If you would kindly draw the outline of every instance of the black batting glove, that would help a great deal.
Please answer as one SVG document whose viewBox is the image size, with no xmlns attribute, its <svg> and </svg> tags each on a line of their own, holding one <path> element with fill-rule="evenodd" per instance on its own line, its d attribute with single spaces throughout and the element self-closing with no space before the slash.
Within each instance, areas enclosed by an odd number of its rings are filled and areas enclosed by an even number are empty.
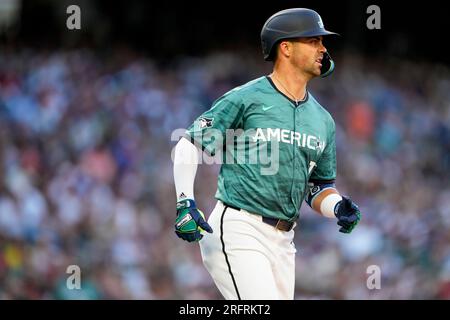
<svg viewBox="0 0 450 320">
<path fill-rule="evenodd" d="M 350 233 L 355 227 L 361 219 L 361 213 L 357 205 L 351 201 L 348 197 L 343 196 L 341 201 L 338 202 L 335 207 L 335 215 L 338 220 L 337 224 L 342 227 L 338 230 L 343 233 Z"/>
</svg>

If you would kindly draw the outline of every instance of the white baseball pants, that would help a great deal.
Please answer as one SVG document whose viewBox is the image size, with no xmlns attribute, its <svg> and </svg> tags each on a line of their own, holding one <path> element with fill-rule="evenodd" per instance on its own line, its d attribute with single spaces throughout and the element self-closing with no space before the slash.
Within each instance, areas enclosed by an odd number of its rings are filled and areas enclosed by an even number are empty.
<svg viewBox="0 0 450 320">
<path fill-rule="evenodd" d="M 225 299 L 264 300 L 293 299 L 295 284 L 295 259 L 294 230 L 286 232 L 279 230 L 263 221 L 261 216 L 242 209 L 238 210 L 226 206 L 219 200 L 207 221 L 213 229 L 213 234 L 205 233 L 203 239 L 199 242 L 204 265 L 212 277 L 219 290 Z"/>
</svg>

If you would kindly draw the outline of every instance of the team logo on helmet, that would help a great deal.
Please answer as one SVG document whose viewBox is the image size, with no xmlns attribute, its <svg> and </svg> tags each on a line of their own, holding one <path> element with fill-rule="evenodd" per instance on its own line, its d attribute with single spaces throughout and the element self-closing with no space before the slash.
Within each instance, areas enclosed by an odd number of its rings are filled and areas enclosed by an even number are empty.
<svg viewBox="0 0 450 320">
<path fill-rule="evenodd" d="M 319 27 L 323 29 L 324 27 L 324 25 L 322 19 L 319 17 L 318 23 Z"/>
</svg>

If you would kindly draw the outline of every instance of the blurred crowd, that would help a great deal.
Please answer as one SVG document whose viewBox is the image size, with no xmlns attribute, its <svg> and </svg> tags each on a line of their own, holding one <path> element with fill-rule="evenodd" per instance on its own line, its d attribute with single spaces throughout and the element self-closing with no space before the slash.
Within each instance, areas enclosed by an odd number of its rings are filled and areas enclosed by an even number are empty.
<svg viewBox="0 0 450 320">
<path fill-rule="evenodd" d="M 173 182 L 171 152 L 179 137 L 171 136 L 175 129 L 185 128 L 217 98 L 231 88 L 270 72 L 271 65 L 263 62 L 259 52 L 213 52 L 204 57 L 183 57 L 164 63 L 153 61 L 150 57 L 123 50 L 105 54 L 86 49 L 51 52 L 22 49 L 0 51 L 0 299 L 221 299 L 220 295 L 202 264 L 198 245 L 184 242 L 173 233 L 176 197 Z M 321 217 L 304 204 L 296 231 L 296 299 L 450 299 L 450 70 L 445 66 L 407 61 L 370 58 L 351 53 L 335 54 L 337 69 L 330 78 L 312 80 L 309 90 L 335 117 L 338 161 L 337 189 L 353 198 L 362 210 L 362 221 L 351 235 L 340 234 L 334 221 Z M 214 206 L 218 165 L 202 164 L 196 175 L 196 199 L 203 211 L 210 212 Z M 74 264 L 81 270 L 81 289 L 70 290 L 71 268 Z M 380 270 L 379 289 L 369 289 L 371 271 Z"/>
</svg>

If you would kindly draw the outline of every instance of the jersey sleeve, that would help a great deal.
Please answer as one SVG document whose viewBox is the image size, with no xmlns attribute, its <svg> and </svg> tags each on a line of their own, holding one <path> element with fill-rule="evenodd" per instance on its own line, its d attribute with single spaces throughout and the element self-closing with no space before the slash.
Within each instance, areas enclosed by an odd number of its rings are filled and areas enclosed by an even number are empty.
<svg viewBox="0 0 450 320">
<path fill-rule="evenodd" d="M 330 118 L 327 141 L 327 145 L 325 147 L 321 157 L 320 158 L 315 169 L 313 171 L 309 179 L 310 182 L 317 183 L 334 183 L 336 176 L 336 154 L 335 131 L 335 126 L 334 119 Z"/>
<path fill-rule="evenodd" d="M 242 100 L 238 95 L 232 92 L 226 94 L 214 102 L 211 108 L 198 117 L 189 127 L 186 131 L 185 137 L 208 154 L 214 156 L 218 150 L 222 150 L 225 143 L 226 137 L 227 129 L 237 129 L 242 122 L 242 118 L 244 110 L 244 104 Z"/>
</svg>

